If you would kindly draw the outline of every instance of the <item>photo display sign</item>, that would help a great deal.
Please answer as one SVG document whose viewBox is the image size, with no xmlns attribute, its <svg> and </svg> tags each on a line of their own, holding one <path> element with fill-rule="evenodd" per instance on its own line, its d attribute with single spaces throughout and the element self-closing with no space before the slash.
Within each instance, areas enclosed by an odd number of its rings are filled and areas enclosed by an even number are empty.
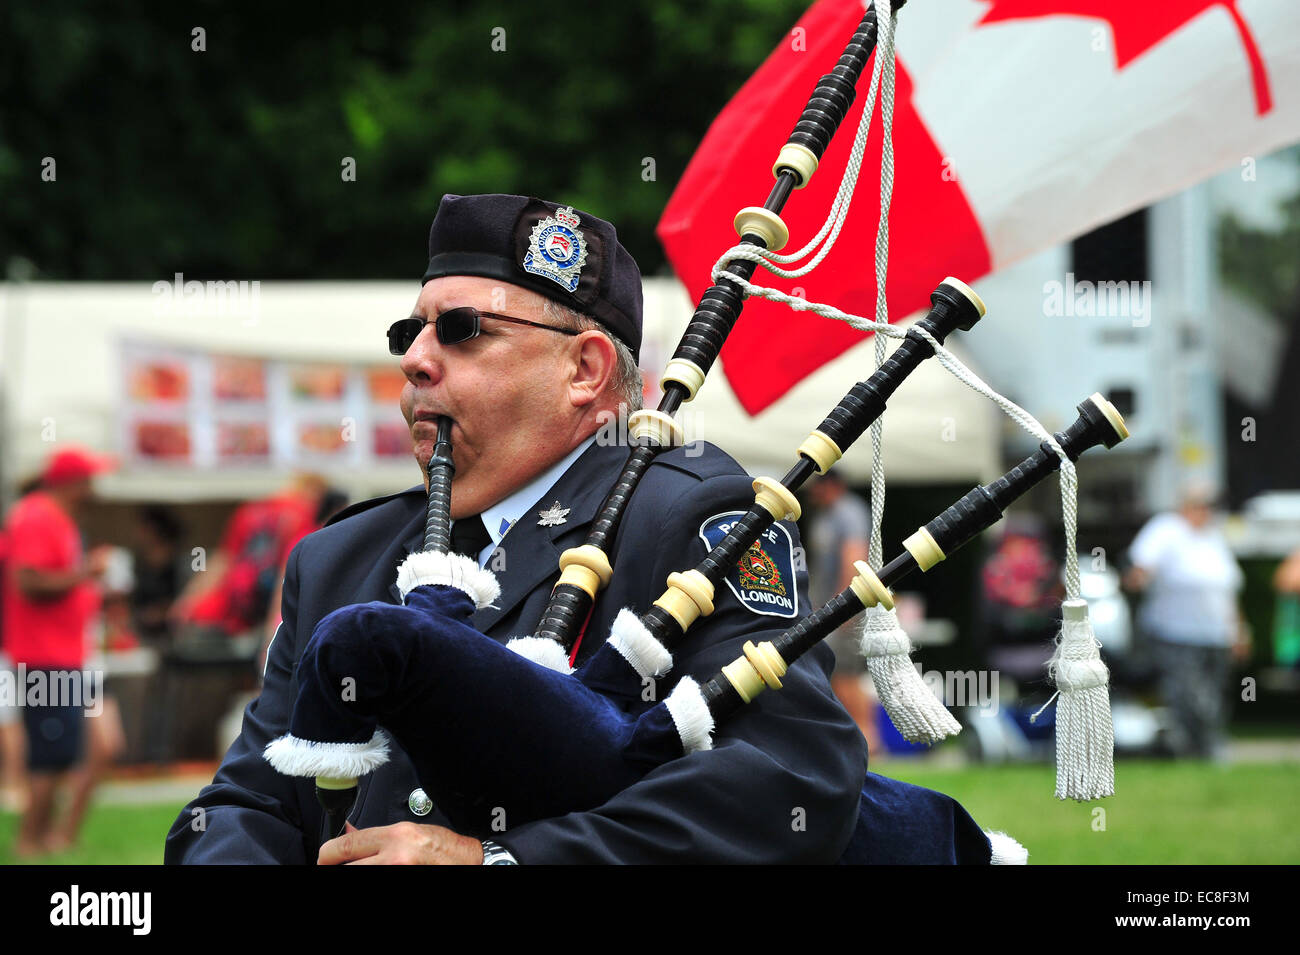
<svg viewBox="0 0 1300 955">
<path fill-rule="evenodd" d="M 410 433 L 397 405 L 405 379 L 396 366 L 278 360 L 254 356 L 215 353 L 126 340 L 120 345 L 120 378 L 119 453 L 128 468 L 229 469 L 355 467 L 399 461 L 410 456 Z"/>
</svg>

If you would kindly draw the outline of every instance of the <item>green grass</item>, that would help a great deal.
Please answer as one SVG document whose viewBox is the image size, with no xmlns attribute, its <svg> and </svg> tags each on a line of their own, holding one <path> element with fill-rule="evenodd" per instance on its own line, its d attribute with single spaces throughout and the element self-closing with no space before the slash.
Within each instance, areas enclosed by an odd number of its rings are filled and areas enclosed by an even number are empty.
<svg viewBox="0 0 1300 955">
<path fill-rule="evenodd" d="M 882 774 L 945 792 L 959 801 L 983 828 L 1005 830 L 1030 850 L 1030 864 L 1295 864 L 1300 861 L 1300 829 L 1295 826 L 1295 810 L 1300 794 L 1300 765 L 1293 763 L 1256 763 L 1222 766 L 1199 762 L 1118 762 L 1116 769 L 1116 796 L 1086 804 L 1055 800 L 1053 766 L 1012 766 L 939 769 L 897 761 L 880 764 Z"/>
<path fill-rule="evenodd" d="M 166 803 L 143 806 L 92 806 L 83 828 L 79 846 L 70 851 L 42 857 L 36 860 L 14 859 L 12 848 L 18 825 L 18 816 L 9 812 L 0 813 L 0 864 L 30 863 L 80 865 L 123 864 L 162 864 L 164 836 L 183 807 L 183 803 Z"/>
<path fill-rule="evenodd" d="M 1300 763 L 1255 763 L 1219 766 L 1198 762 L 1120 762 L 1117 766 L 1117 795 L 1088 805 L 1053 799 L 1054 770 L 1048 765 L 935 768 L 897 760 L 879 765 L 885 774 L 944 792 L 959 800 L 984 828 L 1006 830 L 1029 849 L 1031 864 L 1199 863 L 1292 864 L 1300 863 L 1300 828 L 1293 822 L 1300 789 Z M 92 809 L 78 849 L 42 860 L 49 863 L 89 865 L 109 863 L 160 864 L 165 834 L 182 807 L 178 802 L 134 807 L 103 806 Z M 0 864 L 14 863 L 11 848 L 18 821 L 13 813 L 0 813 Z M 1104 808 L 1104 820 L 1093 812 Z"/>
<path fill-rule="evenodd" d="M 1295 740 L 1297 735 L 1297 727 L 1295 723 L 1275 722 L 1248 723 L 1242 721 L 1238 721 L 1231 727 L 1230 738 L 1234 740 Z"/>
</svg>

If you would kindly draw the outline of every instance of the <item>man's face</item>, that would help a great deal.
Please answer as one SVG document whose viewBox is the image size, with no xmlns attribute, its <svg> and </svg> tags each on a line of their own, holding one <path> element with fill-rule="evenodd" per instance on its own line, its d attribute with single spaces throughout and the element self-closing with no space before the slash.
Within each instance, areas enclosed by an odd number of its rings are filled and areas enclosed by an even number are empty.
<svg viewBox="0 0 1300 955">
<path fill-rule="evenodd" d="M 1213 516 L 1213 510 L 1209 503 L 1199 500 L 1184 502 L 1181 511 L 1184 518 L 1193 528 L 1199 529 L 1209 525 Z"/>
<path fill-rule="evenodd" d="M 81 512 L 94 498 L 93 484 L 89 478 L 80 478 L 60 483 L 55 489 L 69 511 L 75 514 Z"/>
<path fill-rule="evenodd" d="M 432 319 L 446 310 L 466 306 L 553 326 L 558 322 L 544 313 L 544 297 L 517 286 L 482 277 L 447 276 L 425 283 L 412 314 L 430 321 L 399 363 L 406 380 L 400 406 L 411 430 L 414 455 L 423 472 L 435 446 L 438 414 L 453 418 L 452 443 L 456 469 L 452 497 L 453 518 L 480 513 L 529 482 L 571 447 L 565 411 L 571 410 L 569 384 L 575 364 L 573 338 L 553 332 L 482 317 L 480 336 L 466 342 L 445 346 L 438 342 Z"/>
</svg>

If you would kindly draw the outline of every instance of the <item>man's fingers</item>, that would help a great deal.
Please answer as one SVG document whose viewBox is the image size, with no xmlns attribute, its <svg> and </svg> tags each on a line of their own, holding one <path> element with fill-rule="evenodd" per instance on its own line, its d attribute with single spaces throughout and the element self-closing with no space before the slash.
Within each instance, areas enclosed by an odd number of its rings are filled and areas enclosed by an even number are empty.
<svg viewBox="0 0 1300 955">
<path fill-rule="evenodd" d="M 477 840 L 461 836 L 442 827 L 404 823 L 358 830 L 348 822 L 344 834 L 322 845 L 318 857 L 318 865 L 347 864 L 383 865 L 388 864 L 479 864 L 482 860 L 481 844 Z"/>
<path fill-rule="evenodd" d="M 345 832 L 355 832 L 360 831 L 349 822 L 345 820 Z"/>
<path fill-rule="evenodd" d="M 350 831 L 322 845 L 318 857 L 318 864 L 325 865 L 338 864 L 374 855 L 382 849 L 383 839 L 381 835 L 387 827 L 359 830 L 352 827 Z"/>
</svg>

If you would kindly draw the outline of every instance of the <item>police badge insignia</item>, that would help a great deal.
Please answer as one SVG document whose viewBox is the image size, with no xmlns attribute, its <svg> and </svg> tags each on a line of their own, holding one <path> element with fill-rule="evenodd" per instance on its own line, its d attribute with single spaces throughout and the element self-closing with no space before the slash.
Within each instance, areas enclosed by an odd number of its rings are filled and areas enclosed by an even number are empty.
<svg viewBox="0 0 1300 955">
<path fill-rule="evenodd" d="M 774 560 L 766 554 L 758 542 L 754 542 L 738 564 L 739 578 L 742 586 L 762 588 L 779 595 L 784 595 L 786 591 L 782 576 Z"/>
<path fill-rule="evenodd" d="M 794 574 L 794 545 L 788 530 L 780 524 L 771 524 L 725 577 L 727 585 L 744 606 L 754 613 L 789 618 L 796 617 L 798 610 L 798 596 Z M 735 511 L 716 515 L 701 525 L 699 535 L 709 549 L 719 544 L 745 512 Z"/>
<path fill-rule="evenodd" d="M 528 249 L 522 264 L 525 271 L 551 279 L 572 293 L 576 290 L 580 280 L 581 270 L 586 262 L 587 250 L 585 237 L 578 227 L 581 220 L 572 207 L 562 207 L 552 216 L 548 216 L 537 223 L 531 232 Z"/>
</svg>

